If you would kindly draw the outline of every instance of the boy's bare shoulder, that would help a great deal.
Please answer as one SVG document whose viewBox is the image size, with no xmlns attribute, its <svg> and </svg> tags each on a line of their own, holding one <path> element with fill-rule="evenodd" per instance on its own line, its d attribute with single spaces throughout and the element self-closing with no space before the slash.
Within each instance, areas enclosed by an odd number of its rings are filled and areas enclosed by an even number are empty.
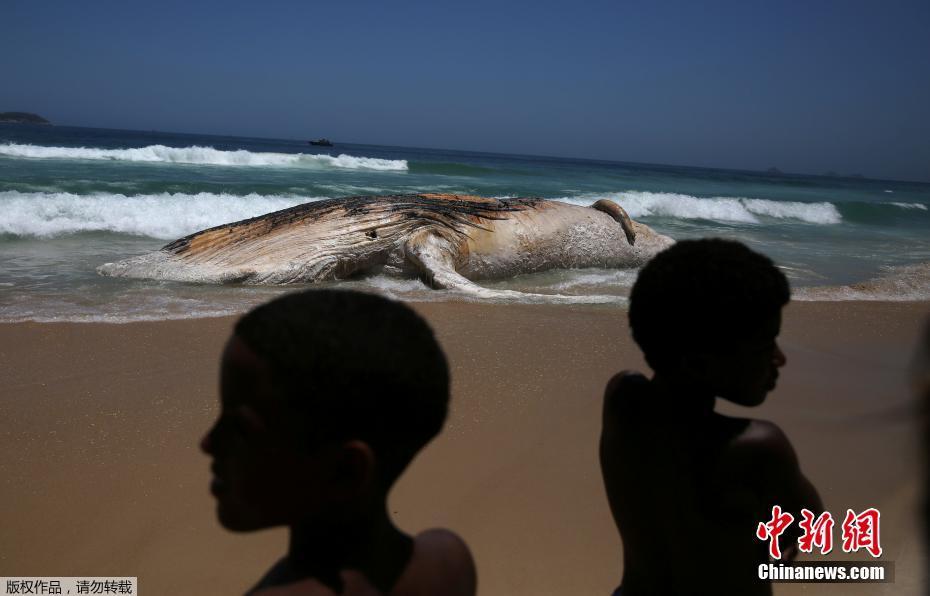
<svg viewBox="0 0 930 596">
<path fill-rule="evenodd" d="M 786 434 L 774 423 L 764 420 L 725 417 L 720 415 L 721 422 L 733 430 L 727 433 L 730 437 L 723 447 L 719 458 L 720 471 L 738 478 L 759 489 L 785 482 L 793 483 L 794 479 L 800 472 L 798 458 Z"/>
<path fill-rule="evenodd" d="M 614 375 L 608 382 L 605 388 L 604 401 L 605 414 L 620 410 L 626 410 L 639 403 L 650 389 L 650 382 L 643 374 L 632 370 L 624 370 Z"/>
<path fill-rule="evenodd" d="M 631 392 L 635 393 L 649 386 L 649 380 L 641 373 L 634 370 L 624 370 L 615 374 L 608 382 L 605 389 L 605 396 L 620 395 L 628 394 Z"/>
<path fill-rule="evenodd" d="M 823 503 L 813 484 L 802 473 L 798 456 L 787 436 L 777 424 L 762 420 L 749 420 L 745 430 L 733 439 L 727 450 L 725 458 L 731 474 L 743 478 L 757 495 L 761 506 L 767 509 L 777 504 L 785 510 L 797 513 L 803 508 L 816 512 L 823 511 Z"/>
<path fill-rule="evenodd" d="M 745 419 L 734 419 L 744 423 L 743 431 L 734 436 L 728 448 L 730 455 L 740 461 L 745 460 L 756 465 L 763 464 L 784 466 L 791 469 L 798 469 L 798 458 L 787 436 L 779 426 L 767 420 Z"/>
<path fill-rule="evenodd" d="M 437 528 L 423 531 L 414 538 L 414 546 L 412 559 L 391 593 L 395 596 L 416 596 L 430 594 L 442 594 L 452 596 L 474 596 L 476 589 L 476 571 L 472 556 L 464 540 L 456 534 L 446 529 Z"/>
<path fill-rule="evenodd" d="M 464 566 L 473 571 L 474 567 L 470 551 L 462 538 L 450 530 L 442 528 L 433 528 L 419 533 L 415 538 L 415 554 L 418 549 L 424 553 L 428 553 L 432 561 L 445 563 L 456 566 Z"/>
</svg>

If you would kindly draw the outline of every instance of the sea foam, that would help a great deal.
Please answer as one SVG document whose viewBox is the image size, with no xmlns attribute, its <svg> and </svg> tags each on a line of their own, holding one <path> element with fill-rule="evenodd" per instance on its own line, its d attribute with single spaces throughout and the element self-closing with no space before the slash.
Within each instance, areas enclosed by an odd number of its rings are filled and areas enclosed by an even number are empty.
<svg viewBox="0 0 930 596">
<path fill-rule="evenodd" d="M 910 203 L 892 202 L 888 204 L 890 204 L 903 209 L 913 209 L 927 211 L 928 207 L 921 203 Z"/>
<path fill-rule="evenodd" d="M 207 228 L 260 215 L 326 197 L 310 197 L 295 195 L 235 195 L 203 192 L 194 194 L 176 193 L 141 194 L 101 193 L 86 195 L 63 192 L 34 192 L 2 191 L 0 198 L 0 233 L 18 236 L 49 237 L 92 231 L 123 233 L 170 240 Z M 713 198 L 707 199 L 668 193 L 627 192 L 602 195 L 557 199 L 574 204 L 590 205 L 598 198 L 611 198 L 623 206 L 633 218 L 655 216 L 759 224 L 759 216 L 818 224 L 834 224 L 842 221 L 839 213 L 831 203 L 793 203 L 757 199 Z"/>
<path fill-rule="evenodd" d="M 252 152 L 244 150 L 228 151 L 218 150 L 211 147 L 193 146 L 180 148 L 154 145 L 139 148 L 115 149 L 77 148 L 8 143 L 0 145 L 0 156 L 40 159 L 92 160 L 227 166 L 333 168 L 357 170 L 394 171 L 408 171 L 407 160 L 392 160 L 364 157 L 357 157 L 343 154 L 336 156 L 298 153 L 297 154 Z"/>
<path fill-rule="evenodd" d="M 825 225 L 841 223 L 842 217 L 836 206 L 828 202 L 809 203 L 777 201 L 763 199 L 718 197 L 704 198 L 674 193 L 657 193 L 638 191 L 623 192 L 562 198 L 557 200 L 588 206 L 599 199 L 608 198 L 620 204 L 633 219 L 650 216 L 689 219 L 701 219 L 725 222 L 756 224 L 761 223 L 760 217 L 787 220 L 795 220 L 807 223 Z"/>
<path fill-rule="evenodd" d="M 863 282 L 840 286 L 818 286 L 797 288 L 792 294 L 793 299 L 803 301 L 921 301 L 930 300 L 930 262 L 913 263 L 915 264 L 882 267 L 879 275 Z"/>
<path fill-rule="evenodd" d="M 264 214 L 321 198 L 249 194 L 244 196 L 208 193 L 189 194 L 169 193 L 138 195 L 108 194 L 80 195 L 62 192 L 54 193 L 22 193 L 15 191 L 0 192 L 0 233 L 18 236 L 51 237 L 82 232 L 101 231 L 139 235 L 168 240 L 184 236 L 203 229 Z"/>
</svg>

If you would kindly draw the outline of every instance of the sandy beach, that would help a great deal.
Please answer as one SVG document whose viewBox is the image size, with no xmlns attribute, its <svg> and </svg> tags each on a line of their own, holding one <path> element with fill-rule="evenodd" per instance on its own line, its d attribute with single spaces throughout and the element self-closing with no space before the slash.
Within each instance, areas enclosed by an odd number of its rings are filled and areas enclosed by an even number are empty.
<svg viewBox="0 0 930 596">
<path fill-rule="evenodd" d="M 125 324 L 23 323 L 0 325 L 0 512 L 0 576 L 139 576 L 141 594 L 242 594 L 284 550 L 285 534 L 281 529 L 240 536 L 224 531 L 216 522 L 208 489 L 208 461 L 197 445 L 217 412 L 218 355 L 234 321 L 233 317 Z M 399 526 L 412 533 L 433 526 L 453 527 L 471 546 L 478 568 L 481 595 L 609 594 L 621 578 L 620 543 L 608 511 L 596 458 L 602 389 L 608 378 L 622 368 L 646 368 L 630 336 L 625 311 L 616 308 L 425 303 L 413 306 L 431 322 L 450 359 L 453 378 L 452 412 L 444 433 L 417 458 L 396 487 L 389 502 Z M 785 430 L 833 517 L 872 506 L 881 510 L 883 559 L 896 562 L 895 584 L 777 585 L 775 594 L 920 594 L 925 566 L 916 520 L 919 478 L 906 372 L 920 326 L 930 311 L 930 303 L 801 302 L 788 306 L 780 342 L 789 360 L 776 389 L 763 406 L 750 410 L 724 406 L 723 411 L 773 420 Z M 829 558 L 852 559 L 835 551 Z"/>
</svg>

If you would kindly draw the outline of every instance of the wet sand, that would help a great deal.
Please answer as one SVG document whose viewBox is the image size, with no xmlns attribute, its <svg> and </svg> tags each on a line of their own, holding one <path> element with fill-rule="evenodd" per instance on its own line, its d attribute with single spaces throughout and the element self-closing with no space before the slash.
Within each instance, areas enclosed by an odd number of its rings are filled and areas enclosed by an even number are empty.
<svg viewBox="0 0 930 596">
<path fill-rule="evenodd" d="M 208 462 L 196 445 L 216 414 L 218 357 L 234 318 L 123 324 L 0 324 L 0 576 L 139 576 L 143 594 L 242 594 L 283 551 L 286 537 L 281 529 L 237 536 L 218 527 L 208 491 Z M 450 358 L 453 377 L 453 408 L 445 432 L 418 457 L 393 491 L 389 504 L 400 527 L 411 532 L 434 526 L 452 527 L 468 541 L 478 563 L 480 593 L 490 595 L 609 594 L 620 578 L 619 542 L 609 514 L 596 460 L 601 394 L 606 380 L 619 369 L 646 367 L 630 337 L 624 310 L 597 307 L 509 306 L 438 303 L 413 305 L 431 321 Z M 834 518 L 872 505 L 881 509 L 884 558 L 897 564 L 894 585 L 778 585 L 775 594 L 918 594 L 922 583 L 923 556 L 916 525 L 916 445 L 905 371 L 929 303 L 840 303 L 793 303 L 786 312 L 781 342 L 789 360 L 776 389 L 762 407 L 747 410 L 728 405 L 723 411 L 773 420 L 785 430 Z"/>
</svg>

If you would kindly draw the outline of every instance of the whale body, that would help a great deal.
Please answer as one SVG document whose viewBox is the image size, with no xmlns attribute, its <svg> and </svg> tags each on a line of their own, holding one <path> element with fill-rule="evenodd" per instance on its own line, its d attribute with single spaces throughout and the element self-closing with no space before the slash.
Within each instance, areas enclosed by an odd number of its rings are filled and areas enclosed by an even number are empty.
<svg viewBox="0 0 930 596">
<path fill-rule="evenodd" d="M 380 273 L 419 278 L 435 288 L 456 288 L 479 293 L 492 292 L 474 284 L 475 280 L 502 278 L 556 268 L 637 268 L 674 241 L 643 224 L 631 220 L 619 205 L 604 199 L 588 207 L 537 198 L 491 199 L 473 196 L 438 194 L 412 194 L 384 196 L 360 196 L 318 201 L 207 229 L 171 242 L 158 251 L 99 266 L 97 272 L 106 276 L 205 283 L 281 284 L 317 282 L 344 279 L 360 273 Z"/>
</svg>

